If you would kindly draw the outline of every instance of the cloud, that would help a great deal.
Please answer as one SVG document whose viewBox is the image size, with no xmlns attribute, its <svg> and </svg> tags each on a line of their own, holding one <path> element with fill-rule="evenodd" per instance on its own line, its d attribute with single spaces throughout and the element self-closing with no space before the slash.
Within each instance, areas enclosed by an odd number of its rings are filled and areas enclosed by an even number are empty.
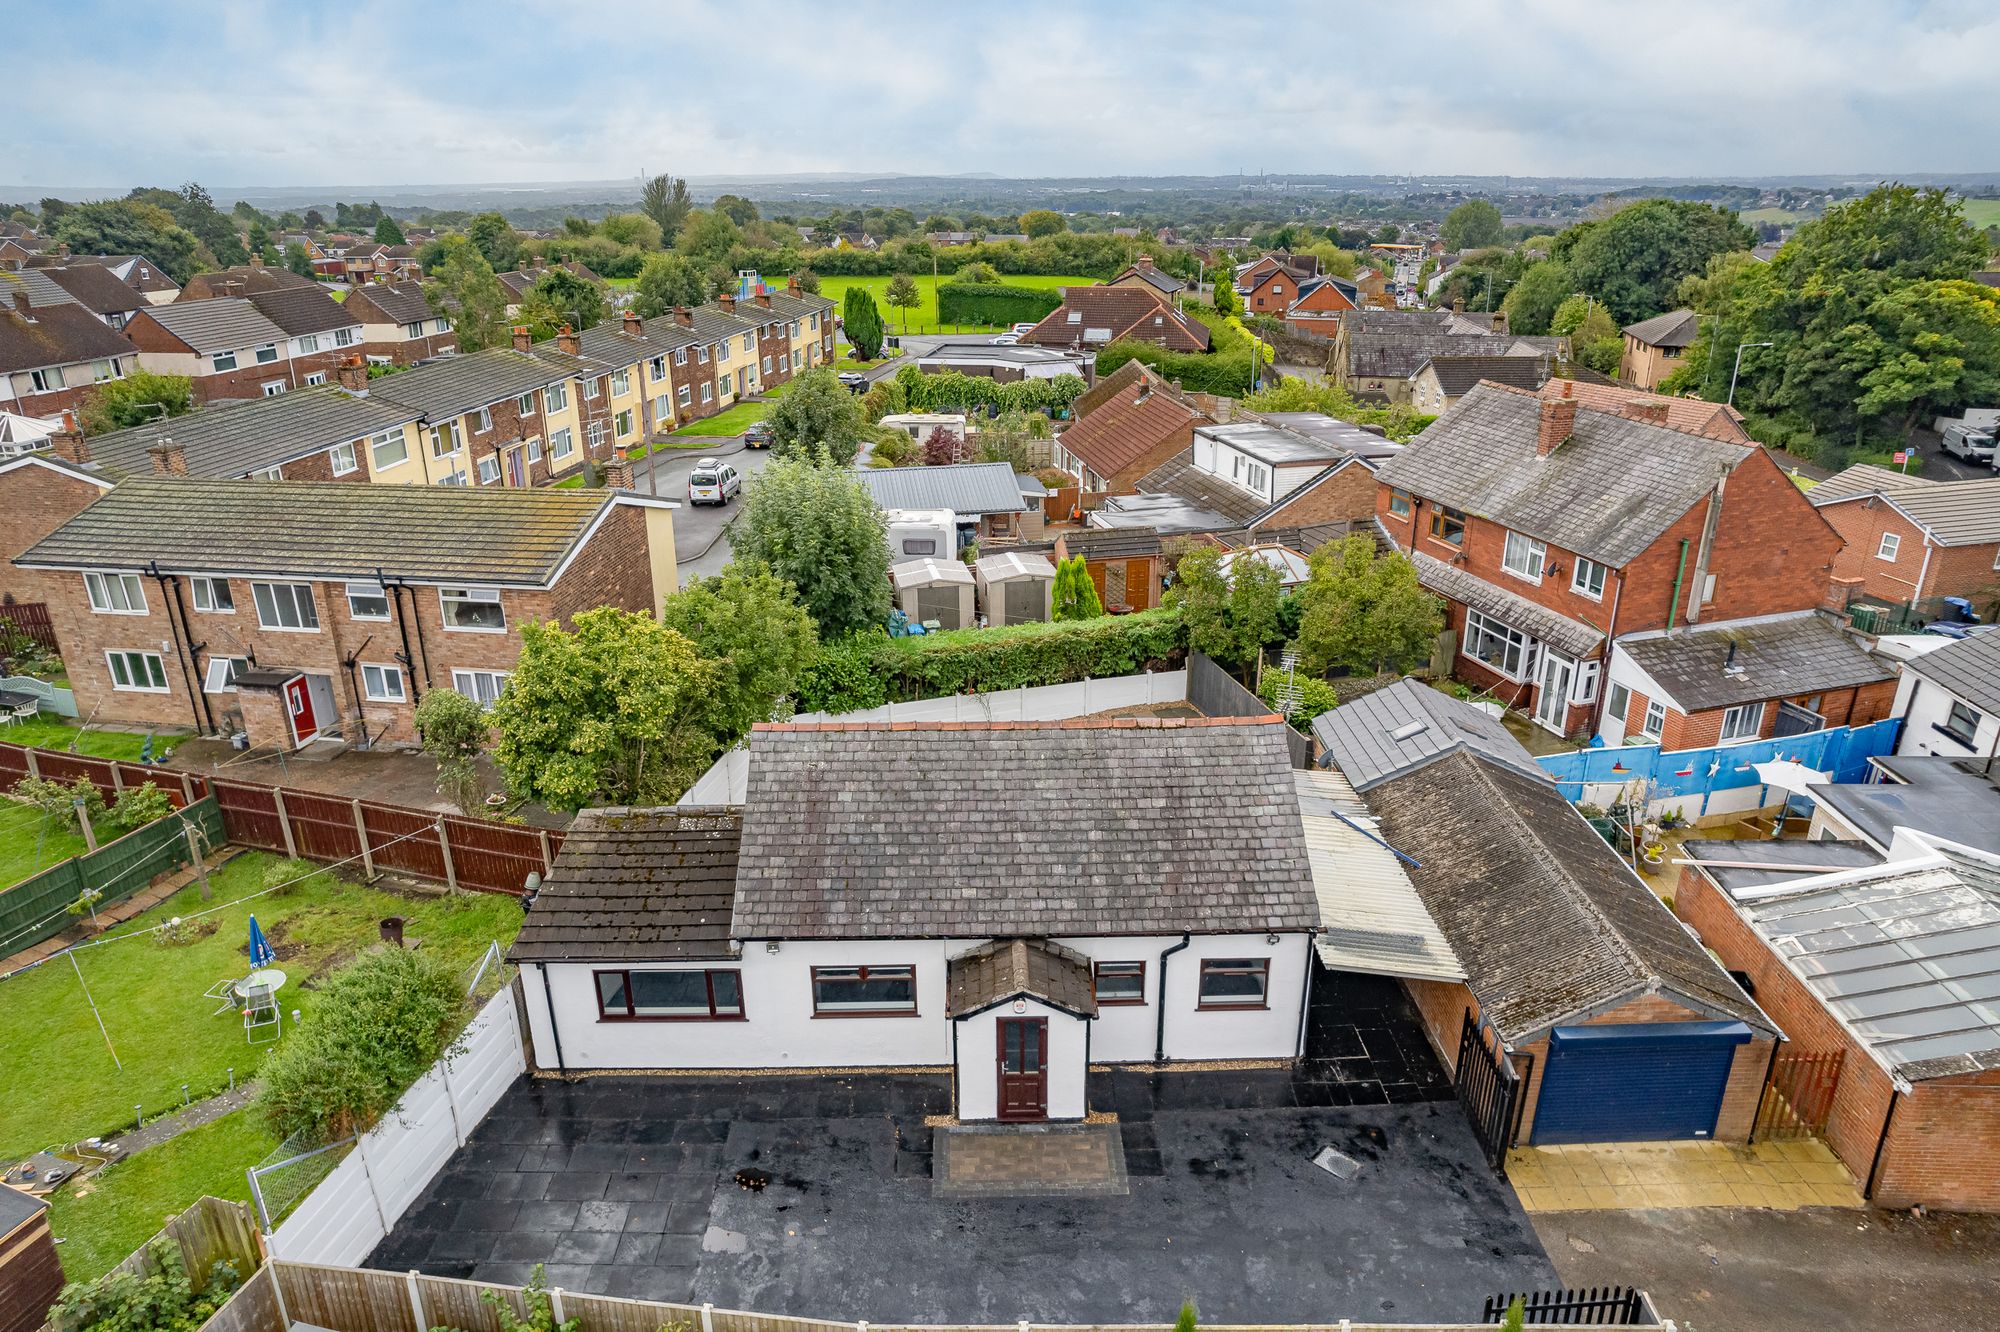
<svg viewBox="0 0 2000 1332">
<path fill-rule="evenodd" d="M 2000 8 L 1975 0 L 1772 0 L 1754 7 L 1714 0 L 1609 5 L 1592 0 L 1441 0 L 1398 8 L 1277 0 L 1220 22 L 1213 7 L 1172 0 L 1029 0 L 960 6 L 794 0 L 625 4 L 516 0 L 314 6 L 217 0 L 165 6 L 139 0 L 29 0 L 11 24 L 13 108 L 5 184 L 131 185 L 201 178 L 219 185 L 453 183 L 625 179 L 645 168 L 695 175 L 841 171 L 1041 176 L 1236 172 L 1655 176 L 1978 170 L 2000 124 L 1989 82 L 2000 57 Z"/>
</svg>

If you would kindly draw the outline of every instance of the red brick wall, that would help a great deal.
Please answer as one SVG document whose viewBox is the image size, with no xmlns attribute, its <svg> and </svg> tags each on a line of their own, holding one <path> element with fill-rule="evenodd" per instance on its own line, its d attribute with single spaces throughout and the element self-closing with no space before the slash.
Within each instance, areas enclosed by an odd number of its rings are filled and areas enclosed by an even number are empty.
<svg viewBox="0 0 2000 1332">
<path fill-rule="evenodd" d="M 1896 681 L 1890 680 L 1861 686 L 1824 692 L 1818 709 L 1829 727 L 1847 725 L 1862 726 L 1890 716 L 1896 692 Z M 1670 750 L 1699 748 L 1719 744 L 1726 709 L 1715 709 L 1684 716 L 1669 705 L 1662 738 L 1662 749 Z M 1775 730 L 1779 709 L 1768 702 L 1758 731 L 1761 738 L 1769 738 Z M 1643 721 L 1646 699 L 1635 692 L 1627 721 Z M 1802 705 L 1810 699 L 1809 695 L 1792 700 Z"/>
<path fill-rule="evenodd" d="M 1846 1052 L 1824 1137 L 1859 1183 L 1867 1183 L 1894 1089 L 1889 1076 L 1788 967 L 1774 955 L 1706 876 L 1692 866 L 1684 868 L 1674 899 L 1675 909 L 1728 968 L 1749 975 L 1759 1004 L 1786 1033 L 1793 1051 L 1808 1053 Z M 2000 1211 L 2000 1093 L 2000 1072 L 1920 1084 L 1899 1105 L 1872 1199 L 1889 1208 L 1921 1204 L 1949 1209 Z"/>
<path fill-rule="evenodd" d="M 632 504 L 615 504 L 590 542 L 578 553 L 548 596 L 549 610 L 567 625 L 576 613 L 602 605 L 614 605 L 633 612 L 652 610 L 655 603 L 644 509 Z"/>
<path fill-rule="evenodd" d="M 1925 554 L 1922 531 L 1885 503 L 1875 500 L 1860 500 L 1830 505 L 1821 511 L 1845 542 L 1835 561 L 1835 576 L 1860 580 L 1862 591 L 1892 602 L 1910 601 L 1922 595 L 1918 585 Z M 1895 533 L 1901 540 L 1896 560 L 1889 562 L 1876 557 L 1883 533 Z"/>
<path fill-rule="evenodd" d="M 1370 469 L 1357 463 L 1350 463 L 1318 484 L 1282 504 L 1261 525 L 1267 528 L 1281 528 L 1340 521 L 1364 521 L 1373 511 L 1378 484 Z"/>
<path fill-rule="evenodd" d="M 503 448 L 530 437 L 541 437 L 544 442 L 541 459 L 526 464 L 527 481 L 530 486 L 547 484 L 552 475 L 547 450 L 546 399 L 537 390 L 533 413 L 525 416 L 520 411 L 517 398 L 509 398 L 488 407 L 490 425 L 483 430 L 478 428 L 478 414 L 474 412 L 459 418 L 470 454 L 466 465 L 472 485 L 480 484 L 478 465 L 480 458 L 500 458 L 500 484 L 506 484 L 507 473 Z M 577 386 L 572 382 L 568 388 L 573 395 Z M 584 442 L 580 438 L 576 442 L 580 451 Z"/>
<path fill-rule="evenodd" d="M 323 451 L 283 464 L 280 469 L 280 476 L 286 480 L 362 482 L 369 481 L 370 458 L 367 442 L 363 440 L 355 444 L 355 470 L 336 476 L 332 469 L 331 451 Z"/>
<path fill-rule="evenodd" d="M 99 486 L 42 465 L 28 464 L 0 475 L 0 602 L 47 602 L 60 592 L 64 575 L 16 568 L 11 560 L 36 544 L 105 492 Z"/>
<path fill-rule="evenodd" d="M 669 367 L 677 420 L 684 424 L 711 416 L 721 410 L 717 390 L 716 366 L 712 357 L 706 364 L 698 360 L 694 347 L 689 347 L 684 364 L 675 364 L 670 356 Z M 681 404 L 678 389 L 684 384 L 689 387 L 688 402 Z M 710 401 L 702 402 L 702 388 L 705 383 L 710 391 Z"/>
</svg>

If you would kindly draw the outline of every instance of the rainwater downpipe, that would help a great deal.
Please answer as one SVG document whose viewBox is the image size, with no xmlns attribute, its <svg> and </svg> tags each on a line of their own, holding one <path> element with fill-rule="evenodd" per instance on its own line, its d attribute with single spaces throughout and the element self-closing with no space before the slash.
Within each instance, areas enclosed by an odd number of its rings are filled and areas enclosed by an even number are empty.
<svg viewBox="0 0 2000 1332">
<path fill-rule="evenodd" d="M 1191 943 L 1191 933 L 1185 931 L 1180 942 L 1168 947 L 1160 954 L 1157 981 L 1158 1012 L 1156 1018 L 1156 1047 L 1154 1062 L 1158 1064 L 1165 1062 L 1164 1046 L 1167 1005 L 1167 982 L 1168 960 L 1172 955 L 1188 948 Z"/>
<path fill-rule="evenodd" d="M 383 571 L 378 567 L 377 574 L 377 583 L 395 597 L 395 611 L 398 630 L 402 645 L 401 661 L 408 673 L 410 684 L 410 701 L 413 708 L 421 698 L 421 691 L 418 687 L 416 663 L 411 651 L 407 615 L 404 608 L 400 585 L 392 586 Z"/>
<path fill-rule="evenodd" d="M 1604 713 L 1611 685 L 1610 676 L 1617 634 L 1617 627 L 1625 577 L 1624 570 L 1616 570 L 1612 609 L 1601 655 L 1602 667 L 1592 724 L 1593 734 L 1601 734 Z M 1621 742 L 1625 719 L 1621 717 Z"/>
<path fill-rule="evenodd" d="M 167 620 L 176 658 L 182 672 L 184 687 L 189 693 L 191 715 L 199 731 L 202 727 L 207 705 L 205 695 L 195 687 L 186 646 L 186 634 L 175 613 L 179 609 L 178 581 L 161 572 L 157 559 L 146 567 L 146 573 L 158 582 L 162 598 L 168 609 Z M 207 730 L 214 730 L 211 722 Z"/>
<path fill-rule="evenodd" d="M 1892 1096 L 1884 1121 L 1863 1192 L 1864 1201 L 1873 1201 L 1875 1190 L 1896 1111 L 1905 1094 L 1900 1090 L 1892 1089 Z"/>
<path fill-rule="evenodd" d="M 1690 544 L 1688 539 L 1682 538 L 1680 542 L 1680 554 L 1673 586 L 1672 595 L 1666 627 L 1670 631 L 1676 624 Z"/>
<path fill-rule="evenodd" d="M 1304 980 L 1295 1041 L 1295 1059 L 1303 1057 L 1309 1007 L 1311 999 L 1316 961 L 1314 940 L 1320 931 L 1319 927 L 1313 927 L 1307 931 L 1304 952 Z"/>
<path fill-rule="evenodd" d="M 544 990 L 557 1065 L 557 1073 L 566 1073 L 555 1006 L 546 961 L 537 964 Z"/>
</svg>

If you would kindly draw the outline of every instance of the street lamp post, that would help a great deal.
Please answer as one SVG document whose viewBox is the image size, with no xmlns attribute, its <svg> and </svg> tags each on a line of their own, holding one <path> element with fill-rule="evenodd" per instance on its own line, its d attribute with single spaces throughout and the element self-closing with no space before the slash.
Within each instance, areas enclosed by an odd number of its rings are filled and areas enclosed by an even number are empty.
<svg viewBox="0 0 2000 1332">
<path fill-rule="evenodd" d="M 1743 352 L 1750 347 L 1759 347 L 1768 348 L 1774 345 L 1771 341 L 1740 343 L 1737 351 L 1729 390 L 1725 405 L 1733 408 L 1733 399 L 1739 377 Z"/>
</svg>

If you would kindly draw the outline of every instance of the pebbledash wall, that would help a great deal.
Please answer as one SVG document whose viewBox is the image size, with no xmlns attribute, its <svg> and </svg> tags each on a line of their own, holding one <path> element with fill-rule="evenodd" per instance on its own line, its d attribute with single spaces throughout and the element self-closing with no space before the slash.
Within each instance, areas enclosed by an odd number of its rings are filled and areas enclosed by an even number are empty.
<svg viewBox="0 0 2000 1332">
<path fill-rule="evenodd" d="M 737 958 L 691 963 L 528 963 L 521 979 L 537 1067 L 547 1069 L 633 1068 L 944 1067 L 953 1063 L 952 1022 L 945 1014 L 946 962 L 988 941 L 982 938 L 831 941 L 745 941 Z M 1275 945 L 1257 933 L 1198 935 L 1167 960 L 1165 1048 L 1168 1059 L 1291 1058 L 1298 1052 L 1307 973 L 1307 937 L 1302 933 L 1279 934 Z M 635 970 L 734 970 L 741 975 L 743 1018 L 713 1021 L 602 1019 L 593 972 L 612 968 Z M 1061 937 L 1057 942 L 1095 959 L 1145 963 L 1145 1004 L 1106 1006 L 1092 1024 L 1089 1055 L 1092 1062 L 1149 1062 L 1154 1058 L 1161 1004 L 1160 955 L 1181 936 Z M 911 965 L 916 969 L 917 1012 L 898 1016 L 814 1017 L 811 981 L 812 967 Z M 1212 957 L 1269 957 L 1268 1007 L 1257 1009 L 1199 1009 L 1200 961 Z"/>
</svg>

